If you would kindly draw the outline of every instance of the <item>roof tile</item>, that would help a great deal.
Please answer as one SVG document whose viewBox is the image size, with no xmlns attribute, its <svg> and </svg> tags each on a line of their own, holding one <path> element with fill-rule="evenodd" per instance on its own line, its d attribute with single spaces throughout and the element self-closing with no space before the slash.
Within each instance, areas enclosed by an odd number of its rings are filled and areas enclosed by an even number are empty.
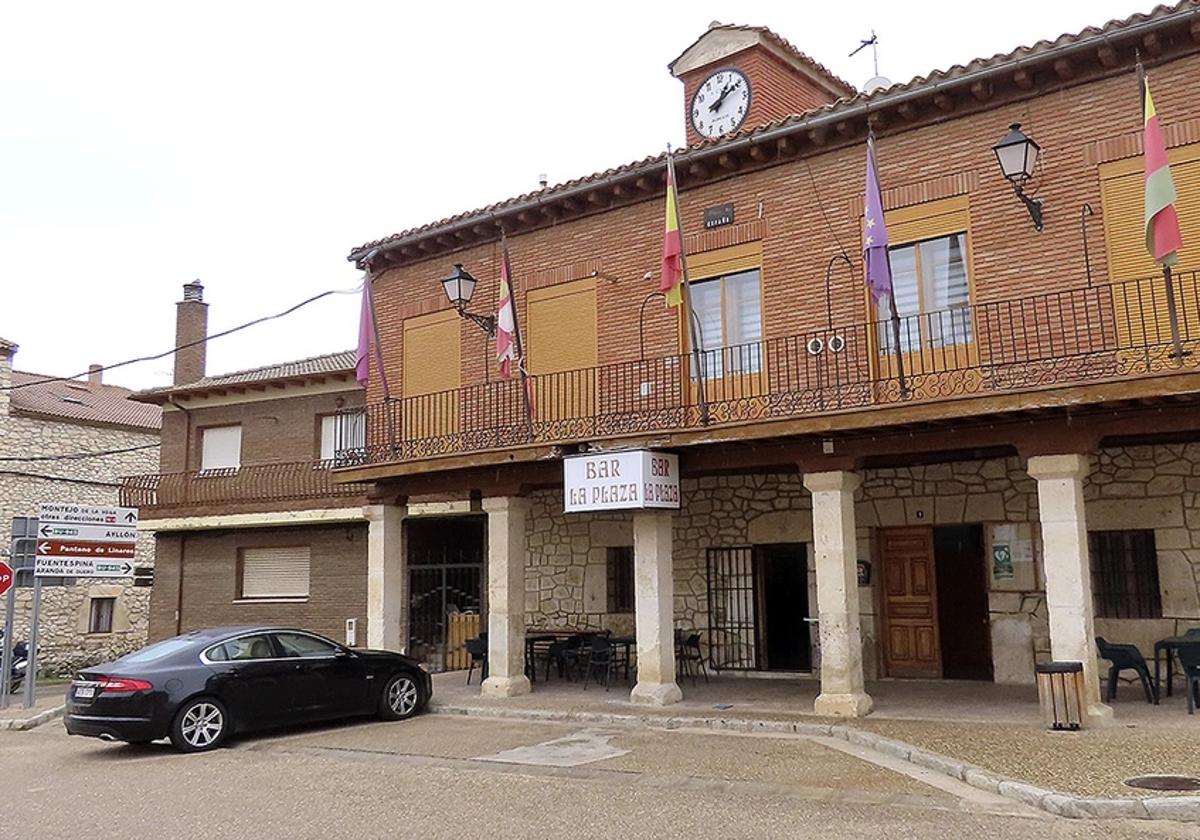
<svg viewBox="0 0 1200 840">
<path fill-rule="evenodd" d="M 83 423 L 130 427 L 157 432 L 161 426 L 161 408 L 133 401 L 131 389 L 105 384 L 94 385 L 86 382 L 59 379 L 29 372 L 13 371 L 10 408 L 18 412 Z"/>
</svg>

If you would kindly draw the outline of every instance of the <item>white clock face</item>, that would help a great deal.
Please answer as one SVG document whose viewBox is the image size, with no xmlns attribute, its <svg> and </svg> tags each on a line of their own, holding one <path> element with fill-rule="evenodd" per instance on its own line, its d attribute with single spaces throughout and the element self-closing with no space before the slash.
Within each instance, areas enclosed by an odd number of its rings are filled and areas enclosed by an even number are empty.
<svg viewBox="0 0 1200 840">
<path fill-rule="evenodd" d="M 693 97 L 691 105 L 691 122 L 697 133 L 706 138 L 716 138 L 736 130 L 744 122 L 750 107 L 750 84 L 745 75 L 735 69 L 725 69 L 713 73 L 699 87 Z"/>
</svg>

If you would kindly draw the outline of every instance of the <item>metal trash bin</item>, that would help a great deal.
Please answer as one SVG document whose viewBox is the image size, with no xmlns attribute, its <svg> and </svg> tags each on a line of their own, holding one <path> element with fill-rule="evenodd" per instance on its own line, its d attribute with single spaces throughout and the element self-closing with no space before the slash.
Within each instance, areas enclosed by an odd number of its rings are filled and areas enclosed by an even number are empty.
<svg viewBox="0 0 1200 840">
<path fill-rule="evenodd" d="M 1084 676 L 1082 663 L 1073 661 L 1053 661 L 1036 665 L 1036 678 L 1040 705 L 1045 722 L 1051 729 L 1058 730 L 1080 730 L 1084 717 Z"/>
</svg>

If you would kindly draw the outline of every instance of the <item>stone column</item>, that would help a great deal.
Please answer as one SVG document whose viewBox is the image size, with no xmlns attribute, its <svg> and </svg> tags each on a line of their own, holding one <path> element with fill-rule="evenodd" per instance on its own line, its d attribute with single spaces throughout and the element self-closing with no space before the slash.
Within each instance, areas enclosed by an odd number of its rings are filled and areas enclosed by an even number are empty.
<svg viewBox="0 0 1200 840">
<path fill-rule="evenodd" d="M 525 639 L 524 582 L 526 559 L 526 525 L 529 507 L 528 500 L 522 497 L 496 497 L 483 499 L 482 505 L 488 516 L 488 678 L 482 682 L 481 693 L 488 696 L 507 697 L 529 693 L 532 687 L 525 671 Z"/>
<path fill-rule="evenodd" d="M 673 515 L 670 511 L 648 510 L 635 512 L 633 517 L 636 639 L 637 649 L 637 683 L 631 692 L 631 702 L 659 706 L 675 703 L 682 699 L 682 693 L 675 680 L 676 670 L 673 618 L 674 603 L 673 597 L 672 527 Z"/>
<path fill-rule="evenodd" d="M 366 643 L 368 648 L 398 651 L 403 649 L 407 641 L 407 567 L 403 534 L 403 522 L 408 509 L 404 506 L 388 505 L 370 505 L 363 508 L 368 522 L 368 562 Z"/>
<path fill-rule="evenodd" d="M 849 471 L 831 471 L 805 474 L 803 483 L 813 496 L 813 527 L 821 656 L 820 682 L 821 691 L 814 704 L 814 711 L 821 715 L 855 717 L 867 715 L 873 708 L 872 698 L 864 691 L 860 613 L 857 579 L 857 544 L 854 499 L 854 491 L 862 481 L 857 474 Z"/>
<path fill-rule="evenodd" d="M 1084 667 L 1086 711 L 1090 723 L 1099 723 L 1112 718 L 1112 708 L 1102 703 L 1094 637 L 1093 605 L 1085 512 L 1082 483 L 1090 468 L 1088 456 L 1080 454 L 1031 456 L 1027 462 L 1027 473 L 1037 481 L 1052 659 L 1057 660 L 1080 661 Z"/>
</svg>

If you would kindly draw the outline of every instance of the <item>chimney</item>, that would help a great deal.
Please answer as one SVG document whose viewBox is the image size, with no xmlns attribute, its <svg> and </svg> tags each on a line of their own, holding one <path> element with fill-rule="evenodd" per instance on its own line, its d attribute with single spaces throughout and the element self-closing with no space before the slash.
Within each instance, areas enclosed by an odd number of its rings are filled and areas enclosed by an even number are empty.
<svg viewBox="0 0 1200 840">
<path fill-rule="evenodd" d="M 183 285 L 183 299 L 177 303 L 176 334 L 176 347 L 173 384 L 178 385 L 190 384 L 204 377 L 206 364 L 207 304 L 203 302 L 203 287 L 199 280 Z"/>
<path fill-rule="evenodd" d="M 92 386 L 98 386 L 102 384 L 103 366 L 98 364 L 90 364 L 88 370 L 88 383 Z"/>
</svg>

